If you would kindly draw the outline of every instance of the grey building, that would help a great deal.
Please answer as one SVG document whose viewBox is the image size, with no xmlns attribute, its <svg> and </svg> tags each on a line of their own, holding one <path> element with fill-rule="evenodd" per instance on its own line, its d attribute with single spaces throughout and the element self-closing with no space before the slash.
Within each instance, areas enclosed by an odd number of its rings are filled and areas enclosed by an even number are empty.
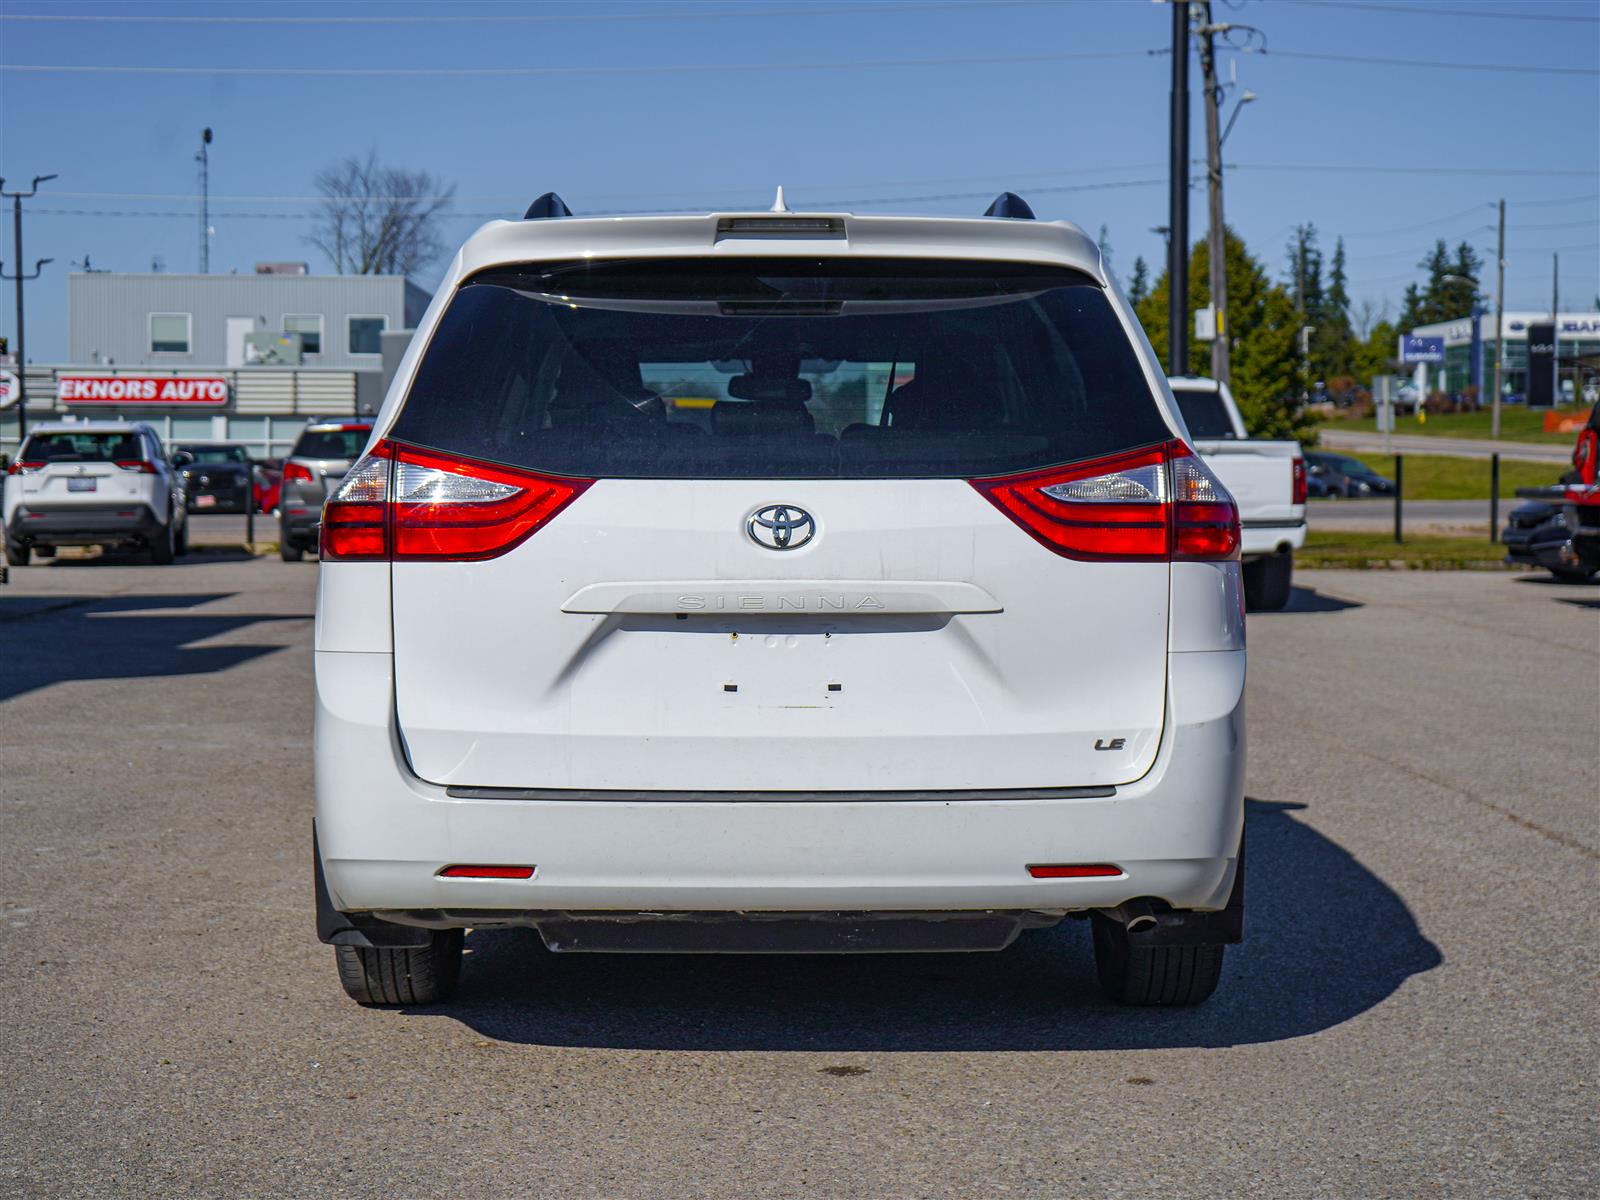
<svg viewBox="0 0 1600 1200">
<path fill-rule="evenodd" d="M 300 263 L 261 264 L 254 275 L 197 275 L 82 273 L 69 275 L 69 362 L 57 364 L 34 363 L 16 369 L 26 382 L 26 419 L 117 418 L 150 422 L 166 441 L 229 440 L 264 458 L 284 453 L 309 418 L 374 413 L 386 387 L 385 350 L 393 363 L 430 300 L 430 294 L 400 276 L 311 276 Z M 15 452 L 19 423 L 0 415 L 0 454 Z"/>
<path fill-rule="evenodd" d="M 414 328 L 431 296 L 401 276 L 320 276 L 283 272 L 283 263 L 272 272 L 249 275 L 208 275 L 77 273 L 69 275 L 69 359 L 75 365 L 166 368 L 243 367 L 256 363 L 264 346 L 278 341 L 273 364 L 381 372 L 383 331 Z"/>
</svg>

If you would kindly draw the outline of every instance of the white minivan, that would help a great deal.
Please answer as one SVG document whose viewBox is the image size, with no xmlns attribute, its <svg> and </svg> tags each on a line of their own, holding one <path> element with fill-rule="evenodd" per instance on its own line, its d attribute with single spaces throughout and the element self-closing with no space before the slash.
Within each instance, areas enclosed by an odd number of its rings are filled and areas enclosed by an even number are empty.
<svg viewBox="0 0 1600 1200">
<path fill-rule="evenodd" d="M 787 212 L 582 220 L 547 196 L 521 221 L 490 222 L 462 246 L 404 356 L 365 451 L 323 510 L 316 640 L 316 920 L 351 997 L 368 1004 L 434 1003 L 455 987 L 466 930 L 531 925 L 556 952 L 778 952 L 1001 950 L 1022 931 L 1087 917 L 1103 989 L 1124 1004 L 1190 1004 L 1207 998 L 1242 927 L 1245 642 L 1237 510 L 1196 454 L 1154 354 L 1090 238 L 1072 224 L 1038 222 L 1009 194 L 985 218 L 923 218 Z"/>
</svg>

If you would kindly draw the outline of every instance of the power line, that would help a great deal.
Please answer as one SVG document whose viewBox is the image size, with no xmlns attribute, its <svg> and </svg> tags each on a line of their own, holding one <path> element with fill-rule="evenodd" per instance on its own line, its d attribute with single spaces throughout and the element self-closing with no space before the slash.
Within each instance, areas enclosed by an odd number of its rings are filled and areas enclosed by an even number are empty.
<svg viewBox="0 0 1600 1200">
<path fill-rule="evenodd" d="M 1301 52 L 1275 50 L 1258 52 L 1265 57 L 1278 57 L 1294 59 L 1431 69 L 1470 70 L 1477 72 L 1504 72 L 1549 75 L 1600 76 L 1600 68 L 1590 68 L 1494 63 L 1468 63 L 1335 54 L 1323 52 Z"/>
<path fill-rule="evenodd" d="M 813 190 L 872 189 L 934 184 L 1039 179 L 1123 171 L 1156 170 L 1167 164 L 1154 162 L 1039 172 L 993 171 L 980 175 L 813 184 L 807 186 Z M 1479 170 L 1468 168 L 1352 164 L 1229 164 L 1228 169 L 1319 172 L 1338 171 L 1393 173 L 1505 174 L 1510 173 L 1547 174 L 1540 168 Z M 68 199 L 188 202 L 199 200 L 199 193 L 138 193 L 107 191 L 64 191 L 51 194 Z M 1448 214 L 1441 215 L 1414 224 L 1375 231 L 1358 231 L 1341 235 L 1348 237 L 1377 237 L 1415 232 L 1462 218 L 1493 204 L 1485 202 Z M 528 198 L 523 193 L 452 195 L 370 198 L 379 201 L 438 201 L 521 204 Z M 242 204 L 321 203 L 327 198 L 320 194 L 211 195 L 215 202 Z M 692 197 L 700 200 L 710 194 L 732 196 L 737 188 L 721 192 L 691 191 L 636 191 L 588 193 L 595 197 Z M 1561 198 L 1507 201 L 1517 207 L 1552 206 L 1600 200 L 1600 193 Z M 1117 186 L 1141 185 L 1145 180 L 1112 181 Z M 1033 186 L 1031 192 L 1065 190 L 1068 184 L 1059 188 Z M 959 193 L 961 199 L 988 193 Z M 704 205 L 677 211 L 705 211 Z M 1587 172 L 1547 172 L 1557 174 L 1583 174 Z M 1279 232 L 1288 233 L 1295 227 L 1291 224 Z M 930 199 L 938 197 L 914 197 L 910 199 Z M 657 208 L 636 211 L 663 211 Z"/>
<path fill-rule="evenodd" d="M 1167 54 L 1166 50 L 1127 50 L 977 57 L 952 57 L 782 63 L 662 64 L 614 66 L 422 67 L 179 66 L 135 64 L 0 64 L 0 72 L 39 74 L 169 75 L 186 76 L 414 78 L 423 77 L 461 78 L 615 76 L 847 70 L 974 65 L 1020 65 L 1077 61 L 1140 58 Z M 1403 59 L 1273 49 L 1271 56 L 1301 60 L 1432 69 L 1600 77 L 1600 68 Z"/>
<path fill-rule="evenodd" d="M 1519 254 L 1546 254 L 1600 249 L 1600 241 L 1582 244 L 1542 247 L 1525 247 L 1517 246 L 1507 248 Z"/>
<path fill-rule="evenodd" d="M 1391 15 L 1460 16 L 1476 18 L 1551 22 L 1600 23 L 1600 18 L 1585 16 L 1571 16 L 1476 9 L 1460 9 L 1400 4 L 1382 4 L 1364 0 L 1299 0 L 1301 5 L 1373 11 Z"/>
<path fill-rule="evenodd" d="M 993 189 L 979 191 L 869 198 L 863 197 L 804 202 L 807 210 L 974 199 L 991 199 L 995 193 Z M 82 208 L 39 208 L 32 211 L 42 215 L 127 218 L 192 219 L 194 213 L 176 210 L 90 209 Z M 1163 177 L 1124 181 L 1107 181 L 1031 188 L 1030 193 L 1053 194 L 1163 185 L 1167 181 Z M 578 215 L 597 216 L 700 214 L 740 206 L 704 204 L 688 208 L 600 209 Z M 271 219 L 298 220 L 314 218 L 322 214 L 317 210 L 291 210 L 278 212 L 231 211 L 212 213 L 217 219 Z M 440 214 L 446 220 L 490 220 L 515 218 L 513 209 L 489 212 L 452 212 Z"/>
<path fill-rule="evenodd" d="M 975 65 L 1016 65 L 1148 57 L 1148 51 L 1130 50 L 1005 56 L 922 58 L 782 63 L 661 64 L 618 66 L 439 67 L 290 67 L 176 66 L 111 64 L 0 64 L 0 72 L 29 73 L 208 76 L 408 78 L 421 77 L 570 77 L 588 75 L 613 76 L 655 74 L 694 74 L 850 70 Z"/>
<path fill-rule="evenodd" d="M 23 22 L 224 25 L 281 25 L 516 24 L 682 22 L 731 18 L 851 15 L 868 12 L 946 11 L 982 8 L 1040 6 L 1054 0 L 925 0 L 901 3 L 884 0 L 880 2 L 808 7 L 770 7 L 765 5 L 679 12 L 660 7 L 652 11 L 609 13 L 416 15 L 390 14 L 379 16 L 205 15 L 87 14 L 38 13 L 34 14 L 0 14 L 0 21 Z"/>
<path fill-rule="evenodd" d="M 1523 231 L 1532 230 L 1566 229 L 1583 227 L 1593 229 L 1597 223 L 1592 220 L 1580 220 L 1580 221 L 1518 225 L 1518 229 Z"/>
<path fill-rule="evenodd" d="M 1362 231 L 1341 235 L 1353 238 L 1373 238 L 1417 232 L 1438 225 L 1464 218 L 1484 208 L 1494 208 L 1491 202 L 1482 202 L 1471 206 L 1459 212 L 1426 220 L 1415 224 L 1376 231 Z"/>
<path fill-rule="evenodd" d="M 986 182 L 997 179 L 1013 182 L 1020 179 L 1042 179 L 1125 171 L 1148 171 L 1163 168 L 1161 161 L 1109 166 L 1085 166 L 1041 172 L 992 171 L 977 175 L 824 183 L 807 185 L 817 190 L 877 189 L 881 188 Z M 200 193 L 137 193 L 102 191 L 52 191 L 53 196 L 84 200 L 123 200 L 185 202 L 198 201 Z M 522 206 L 527 200 L 526 193 L 480 194 L 464 195 L 453 193 L 437 196 L 367 197 L 379 201 L 410 201 L 505 202 Z M 213 195 L 210 200 L 227 203 L 320 203 L 328 198 L 321 194 Z M 653 190 L 587 193 L 590 197 L 705 197 L 708 193 L 704 189 L 692 191 L 657 191 Z M 732 194 L 733 188 L 722 194 Z"/>
<path fill-rule="evenodd" d="M 1350 262 L 1374 261 L 1418 254 L 1418 247 L 1413 246 L 1395 250 L 1348 256 Z M 1476 226 L 1439 240 L 1456 243 L 1467 241 L 1474 235 L 1480 235 L 1494 230 L 1494 226 Z M 1481 251 L 1480 247 L 1472 247 Z"/>
<path fill-rule="evenodd" d="M 1600 201 L 1600 194 L 1588 194 L 1577 196 L 1555 199 L 1541 199 L 1516 201 L 1517 207 L 1552 207 L 1584 202 L 1591 202 Z"/>
<path fill-rule="evenodd" d="M 1460 175 L 1497 177 L 1511 175 L 1553 177 L 1573 177 L 1592 178 L 1596 170 L 1560 170 L 1536 168 L 1510 168 L 1506 167 L 1464 168 L 1415 166 L 1359 165 L 1331 162 L 1318 164 L 1269 164 L 1249 163 L 1227 164 L 1227 170 L 1312 171 L 1324 173 L 1342 171 L 1368 173 Z"/>
</svg>

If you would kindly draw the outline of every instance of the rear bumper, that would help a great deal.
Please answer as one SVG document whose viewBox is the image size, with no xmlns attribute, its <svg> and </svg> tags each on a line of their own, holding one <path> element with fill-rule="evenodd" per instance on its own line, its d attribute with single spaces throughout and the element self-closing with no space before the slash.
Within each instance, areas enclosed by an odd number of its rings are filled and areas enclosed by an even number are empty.
<svg viewBox="0 0 1600 1200">
<path fill-rule="evenodd" d="M 296 500 L 282 500 L 279 504 L 281 537 L 308 545 L 313 544 L 318 540 L 321 514 L 321 507 Z"/>
<path fill-rule="evenodd" d="M 1279 521 L 1243 522 L 1241 529 L 1241 558 L 1248 559 L 1289 552 L 1304 545 L 1307 533 L 1307 524 L 1304 519 L 1289 521 Z"/>
<path fill-rule="evenodd" d="M 18 506 L 7 523 L 6 534 L 12 542 L 45 545 L 87 545 L 148 539 L 155 536 L 162 527 L 154 511 L 148 505 L 135 503 L 38 507 Z"/>
<path fill-rule="evenodd" d="M 244 487 L 197 487 L 191 486 L 186 503 L 188 511 L 202 514 L 213 513 L 225 513 L 238 514 L 246 512 L 252 500 L 252 489 Z M 211 497 L 213 501 L 210 505 L 202 502 L 202 497 Z"/>
<path fill-rule="evenodd" d="M 337 910 L 466 926 L 553 912 L 1057 912 L 1110 907 L 1138 897 L 1155 897 L 1181 909 L 1221 910 L 1231 893 L 1241 832 L 1244 758 L 1244 651 L 1170 654 L 1166 730 L 1154 765 L 1144 777 L 1107 795 L 1046 794 L 1026 799 L 930 794 L 917 798 L 720 799 L 715 797 L 506 799 L 454 795 L 409 773 L 393 721 L 390 655 L 323 651 L 316 654 L 316 820 L 327 889 Z M 1123 869 L 1115 878 L 1033 879 L 1025 869 L 1029 863 L 1113 863 Z M 537 868 L 528 880 L 445 879 L 437 873 L 449 864 L 528 864 Z"/>
</svg>

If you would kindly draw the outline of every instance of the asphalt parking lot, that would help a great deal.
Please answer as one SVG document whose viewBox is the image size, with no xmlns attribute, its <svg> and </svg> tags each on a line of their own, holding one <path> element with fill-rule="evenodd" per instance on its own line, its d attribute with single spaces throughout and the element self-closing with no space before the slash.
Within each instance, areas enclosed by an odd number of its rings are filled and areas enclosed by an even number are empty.
<svg viewBox="0 0 1600 1200">
<path fill-rule="evenodd" d="M 1596 1092 L 1600 1006 L 1595 987 L 1600 589 L 1502 573 L 1303 572 L 1291 611 L 1250 618 L 1249 937 L 1231 953 L 1218 996 L 1194 1011 L 1119 1010 L 1099 1000 L 1083 925 L 1028 935 L 1001 956 L 830 958 L 553 957 L 526 932 L 473 934 L 458 1000 L 444 1008 L 374 1012 L 348 1002 L 313 931 L 309 873 L 311 616 L 316 566 L 204 553 L 167 568 L 73 558 L 19 570 L 0 596 L 0 958 L 0 1193 L 19 1196 L 1093 1197 L 1580 1197 L 1600 1189 Z"/>
</svg>

